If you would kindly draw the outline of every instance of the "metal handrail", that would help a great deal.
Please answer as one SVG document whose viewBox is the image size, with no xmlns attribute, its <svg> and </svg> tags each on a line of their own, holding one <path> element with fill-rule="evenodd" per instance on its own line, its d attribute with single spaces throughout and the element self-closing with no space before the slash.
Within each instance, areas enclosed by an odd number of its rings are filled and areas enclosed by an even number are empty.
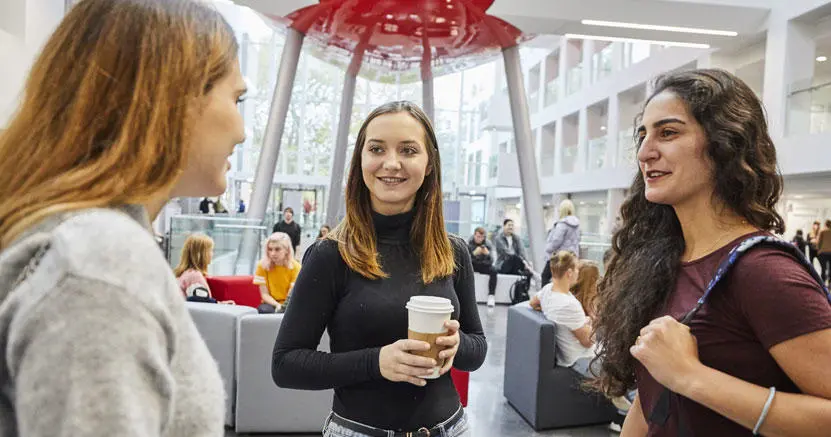
<svg viewBox="0 0 831 437">
<path fill-rule="evenodd" d="M 829 81 L 824 83 L 801 89 L 793 91 L 792 91 L 788 94 L 788 98 L 796 94 L 812 91 L 829 86 L 831 86 L 831 81 Z"/>
</svg>

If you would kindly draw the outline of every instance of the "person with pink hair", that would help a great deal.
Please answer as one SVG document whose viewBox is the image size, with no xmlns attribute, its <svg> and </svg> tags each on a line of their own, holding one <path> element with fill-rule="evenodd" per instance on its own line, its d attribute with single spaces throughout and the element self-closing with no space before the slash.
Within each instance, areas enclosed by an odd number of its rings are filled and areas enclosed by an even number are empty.
<svg viewBox="0 0 831 437">
<path fill-rule="evenodd" d="M 260 313 L 267 313 L 282 312 L 285 304 L 297 278 L 301 265 L 294 257 L 294 250 L 291 239 L 288 234 L 281 232 L 275 232 L 268 238 L 263 246 L 263 256 L 257 265 L 253 283 L 259 286 L 262 301 L 258 309 Z"/>
</svg>

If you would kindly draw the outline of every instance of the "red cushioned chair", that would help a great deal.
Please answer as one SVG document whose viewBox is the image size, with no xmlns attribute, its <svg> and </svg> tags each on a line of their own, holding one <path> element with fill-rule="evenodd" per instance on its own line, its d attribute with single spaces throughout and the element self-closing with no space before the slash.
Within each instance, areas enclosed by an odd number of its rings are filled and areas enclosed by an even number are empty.
<svg viewBox="0 0 831 437">
<path fill-rule="evenodd" d="M 253 284 L 253 276 L 213 276 L 207 278 L 208 284 L 211 290 L 212 295 L 217 301 L 232 300 L 238 305 L 243 305 L 256 308 L 261 304 L 261 298 L 258 286 Z"/>
<path fill-rule="evenodd" d="M 467 407 L 468 402 L 469 372 L 460 371 L 455 369 L 451 369 L 451 377 L 453 381 L 460 398 L 463 407 Z"/>
<path fill-rule="evenodd" d="M 253 276 L 214 276 L 206 278 L 214 298 L 219 301 L 228 300 L 232 300 L 238 305 L 243 305 L 256 308 L 261 304 L 261 298 L 258 286 L 253 284 Z M 459 394 L 462 405 L 466 407 L 468 402 L 469 373 L 451 369 L 451 377 Z"/>
</svg>

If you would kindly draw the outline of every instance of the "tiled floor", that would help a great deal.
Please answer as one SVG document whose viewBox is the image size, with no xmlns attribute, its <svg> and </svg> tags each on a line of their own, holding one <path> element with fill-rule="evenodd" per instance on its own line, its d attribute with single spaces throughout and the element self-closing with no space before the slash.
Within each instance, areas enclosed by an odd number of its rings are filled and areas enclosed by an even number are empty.
<svg viewBox="0 0 831 437">
<path fill-rule="evenodd" d="M 489 345 L 488 355 L 483 367 L 471 374 L 469 404 L 466 410 L 471 422 L 474 437 L 535 437 L 539 436 L 554 437 L 612 437 L 618 434 L 608 431 L 607 426 L 601 426 L 556 430 L 536 433 L 507 402 L 502 394 L 504 366 L 505 336 L 507 319 L 507 306 L 499 306 L 490 310 L 480 304 L 479 308 L 480 314 Z M 228 431 L 226 437 L 238 436 L 234 432 Z M 293 437 L 282 433 L 281 437 Z"/>
</svg>

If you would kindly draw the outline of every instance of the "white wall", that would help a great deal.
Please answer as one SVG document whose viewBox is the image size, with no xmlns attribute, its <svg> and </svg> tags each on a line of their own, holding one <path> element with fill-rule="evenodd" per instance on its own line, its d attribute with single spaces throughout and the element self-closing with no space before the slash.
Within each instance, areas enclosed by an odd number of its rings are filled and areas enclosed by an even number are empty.
<svg viewBox="0 0 831 437">
<path fill-rule="evenodd" d="M 65 0 L 1 0 L 0 5 L 0 129 L 6 126 L 18 104 L 28 70 L 43 45 L 59 23 L 64 14 Z"/>
<path fill-rule="evenodd" d="M 2 129 L 7 125 L 8 121 L 18 104 L 18 97 L 22 88 L 26 67 L 21 60 L 24 56 L 25 51 L 22 38 L 10 33 L 0 30 L 0 129 Z"/>
</svg>

